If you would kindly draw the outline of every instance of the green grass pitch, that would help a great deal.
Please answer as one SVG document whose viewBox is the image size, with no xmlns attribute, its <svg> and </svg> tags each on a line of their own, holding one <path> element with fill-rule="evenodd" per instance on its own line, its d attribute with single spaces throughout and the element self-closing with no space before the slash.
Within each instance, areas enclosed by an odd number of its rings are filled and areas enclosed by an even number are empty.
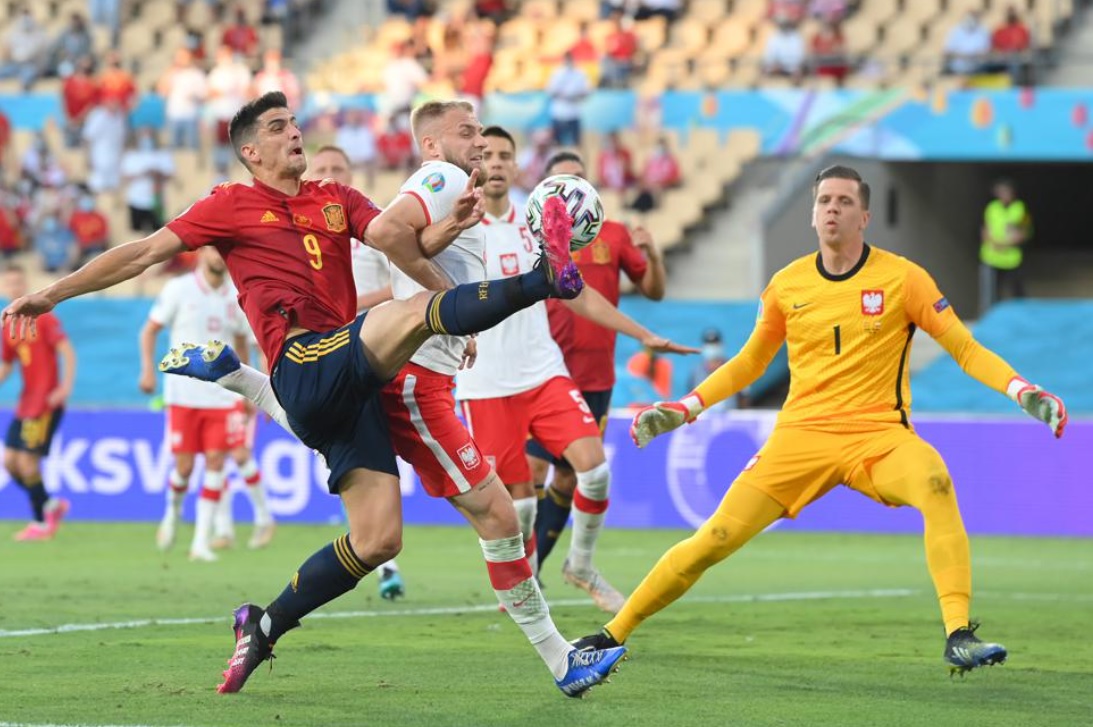
<svg viewBox="0 0 1093 727">
<path fill-rule="evenodd" d="M 240 695 L 217 695 L 214 688 L 232 646 L 229 611 L 245 599 L 267 604 L 312 551 L 339 532 L 334 528 L 282 526 L 268 551 L 230 550 L 217 564 L 188 563 L 184 546 L 164 556 L 153 549 L 154 525 L 69 523 L 52 543 L 12 543 L 17 523 L 1 522 L 0 530 L 0 725 L 386 726 L 685 725 L 1091 725 L 1093 715 L 1093 542 L 1080 540 L 973 537 L 975 593 L 972 613 L 983 620 L 982 635 L 1009 647 L 1009 663 L 951 680 L 942 661 L 942 629 L 918 537 L 769 532 L 706 575 L 687 597 L 645 624 L 630 640 L 631 656 L 609 685 L 598 687 L 584 700 L 566 700 L 515 626 L 496 609 L 476 539 L 469 528 L 407 528 L 402 564 L 408 597 L 394 604 L 379 600 L 372 578 L 334 603 L 281 640 L 272 673 L 263 665 Z M 608 530 L 601 542 L 599 566 L 622 590 L 631 590 L 664 550 L 684 532 Z M 557 624 L 570 639 L 595 630 L 605 619 L 580 593 L 560 582 L 561 551 L 548 562 L 544 582 Z M 62 625 L 115 624 L 131 621 L 134 627 L 38 633 Z M 184 624 L 147 623 L 157 619 L 194 619 Z"/>
</svg>

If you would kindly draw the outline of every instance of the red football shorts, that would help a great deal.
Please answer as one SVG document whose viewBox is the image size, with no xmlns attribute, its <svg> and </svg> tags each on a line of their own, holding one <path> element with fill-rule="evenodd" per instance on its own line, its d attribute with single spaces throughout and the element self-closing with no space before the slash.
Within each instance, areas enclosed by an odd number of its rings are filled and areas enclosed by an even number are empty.
<svg viewBox="0 0 1093 727">
<path fill-rule="evenodd" d="M 171 452 L 175 454 L 182 453 L 196 454 L 216 451 L 225 452 L 243 445 L 245 438 L 245 416 L 241 402 L 237 407 L 210 409 L 191 408 L 174 405 L 167 406 L 167 423 Z"/>
<path fill-rule="evenodd" d="M 502 481 L 507 484 L 530 482 L 532 478 L 525 451 L 526 442 L 531 436 L 539 442 L 555 457 L 561 457 L 565 449 L 575 441 L 584 437 L 600 437 L 598 423 L 576 384 L 569 377 L 554 377 L 538 387 L 522 393 L 506 397 L 462 401 L 463 411 L 469 429 L 479 445 L 493 463 Z"/>
<path fill-rule="evenodd" d="M 453 378 L 409 362 L 392 381 L 385 385 L 381 392 L 383 407 L 387 417 L 392 443 L 397 454 L 413 466 L 428 494 L 434 497 L 450 497 L 464 493 L 485 480 L 491 473 L 490 465 L 456 414 Z"/>
</svg>

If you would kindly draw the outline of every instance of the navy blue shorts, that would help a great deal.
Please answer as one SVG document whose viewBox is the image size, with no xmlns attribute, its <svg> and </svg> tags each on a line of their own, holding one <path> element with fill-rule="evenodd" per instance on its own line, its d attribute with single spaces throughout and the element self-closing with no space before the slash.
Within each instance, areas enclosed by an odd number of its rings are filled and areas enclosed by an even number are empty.
<svg viewBox="0 0 1093 727">
<path fill-rule="evenodd" d="M 600 428 L 601 438 L 605 430 L 612 396 L 612 389 L 599 391 L 581 391 L 582 395 L 589 407 L 595 420 Z M 528 439 L 525 450 L 528 455 L 549 461 L 556 467 L 573 468 L 564 457 L 555 457 L 535 439 Z"/>
<path fill-rule="evenodd" d="M 271 379 L 272 386 L 294 432 L 305 444 L 323 455 L 330 470 L 328 485 L 331 494 L 337 494 L 340 479 L 353 468 L 364 468 L 398 476 L 398 472 L 393 448 L 378 393 L 385 383 L 371 370 L 358 337 L 366 314 L 362 313 L 351 324 L 330 332 L 302 334 L 287 341 L 273 371 Z"/>
<path fill-rule="evenodd" d="M 23 451 L 43 457 L 48 454 L 53 438 L 64 412 L 63 407 L 47 412 L 36 418 L 21 419 L 15 418 L 10 423 L 5 440 L 5 446 L 10 449 Z"/>
</svg>

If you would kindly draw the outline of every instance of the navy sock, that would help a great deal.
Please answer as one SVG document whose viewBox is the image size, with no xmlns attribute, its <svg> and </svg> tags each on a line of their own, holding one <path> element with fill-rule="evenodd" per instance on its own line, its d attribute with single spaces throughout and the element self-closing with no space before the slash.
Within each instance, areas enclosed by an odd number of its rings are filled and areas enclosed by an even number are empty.
<svg viewBox="0 0 1093 727">
<path fill-rule="evenodd" d="M 285 632 L 299 625 L 299 619 L 322 605 L 355 588 L 360 580 L 371 572 L 374 568 L 358 558 L 350 546 L 348 535 L 343 535 L 313 554 L 298 570 L 286 588 L 265 610 L 271 621 L 269 640 L 274 643 Z"/>
<path fill-rule="evenodd" d="M 547 488 L 544 497 L 539 501 L 536 516 L 535 526 L 538 563 L 540 567 L 550 553 L 557 542 L 566 525 L 572 506 L 572 497 L 560 494 L 551 488 Z"/>
<path fill-rule="evenodd" d="M 26 490 L 32 506 L 34 520 L 41 523 L 45 522 L 44 508 L 49 499 L 49 496 L 41 480 L 33 483 L 21 482 Z"/>
<path fill-rule="evenodd" d="M 434 333 L 454 335 L 465 335 L 486 330 L 493 327 L 514 313 L 548 297 L 553 293 L 553 287 L 542 268 L 537 268 L 532 271 L 515 277 L 461 285 L 436 294 L 430 301 L 427 309 L 426 326 Z"/>
</svg>

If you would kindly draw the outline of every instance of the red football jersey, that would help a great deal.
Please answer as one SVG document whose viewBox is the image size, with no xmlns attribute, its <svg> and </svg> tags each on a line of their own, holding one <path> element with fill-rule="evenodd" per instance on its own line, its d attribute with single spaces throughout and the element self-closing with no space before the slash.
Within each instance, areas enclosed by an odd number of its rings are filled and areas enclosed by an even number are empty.
<svg viewBox="0 0 1093 727">
<path fill-rule="evenodd" d="M 547 300 L 552 335 L 562 350 L 571 376 L 582 391 L 603 391 L 611 389 L 615 384 L 614 361 L 616 333 L 573 313 L 560 300 Z M 581 271 L 586 284 L 594 288 L 616 306 L 620 298 L 620 270 L 625 272 L 628 278 L 636 283 L 645 275 L 648 265 L 643 253 L 633 243 L 627 227 L 619 222 L 609 220 L 604 223 L 599 235 L 592 243 L 571 255 Z"/>
<path fill-rule="evenodd" d="M 366 227 L 381 211 L 360 192 L 330 180 L 302 182 L 299 193 L 291 197 L 254 179 L 253 185 L 226 182 L 166 225 L 191 249 L 213 243 L 222 255 L 239 293 L 239 302 L 271 366 L 278 360 L 288 329 L 298 327 L 317 332 L 331 331 L 352 321 L 356 314 L 356 295 L 350 259 L 350 239 L 364 239 Z"/>
<path fill-rule="evenodd" d="M 18 358 L 22 369 L 23 387 L 15 412 L 16 419 L 33 419 L 41 416 L 51 409 L 47 402 L 48 395 L 59 386 L 59 370 L 57 345 L 66 338 L 58 318 L 52 313 L 45 313 L 36 319 L 36 329 L 33 334 L 28 331 L 24 339 L 16 340 L 13 335 L 10 317 L 4 324 L 2 347 L 0 355 L 5 363 L 12 363 Z"/>
</svg>

